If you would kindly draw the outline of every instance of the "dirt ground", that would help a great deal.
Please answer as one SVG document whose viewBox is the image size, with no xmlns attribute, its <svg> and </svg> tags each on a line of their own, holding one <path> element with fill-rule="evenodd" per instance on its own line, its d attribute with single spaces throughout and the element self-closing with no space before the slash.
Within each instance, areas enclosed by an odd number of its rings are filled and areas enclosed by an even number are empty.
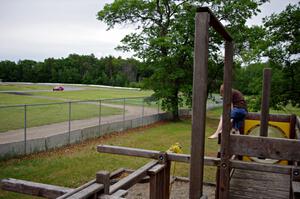
<svg viewBox="0 0 300 199">
<path fill-rule="evenodd" d="M 138 183 L 128 190 L 129 191 L 127 196 L 125 197 L 128 199 L 149 199 L 149 183 Z M 173 185 L 172 184 L 171 197 L 169 198 L 174 199 L 185 199 L 189 198 L 189 182 L 175 181 Z M 214 199 L 215 197 L 215 187 L 213 186 L 204 186 L 203 188 L 203 192 L 207 197 L 208 195 L 208 199 Z"/>
</svg>

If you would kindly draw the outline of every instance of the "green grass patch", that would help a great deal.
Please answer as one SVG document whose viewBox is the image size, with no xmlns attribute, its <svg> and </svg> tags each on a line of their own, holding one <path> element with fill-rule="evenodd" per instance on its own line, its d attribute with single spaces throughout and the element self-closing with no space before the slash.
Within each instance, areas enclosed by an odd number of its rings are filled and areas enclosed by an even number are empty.
<svg viewBox="0 0 300 199">
<path fill-rule="evenodd" d="M 23 85 L 18 84 L 12 85 L 14 84 L 2 84 L 4 83 L 0 84 L 0 91 L 18 91 L 35 90 L 52 90 L 53 86 L 41 85 L 21 84 Z"/>
<path fill-rule="evenodd" d="M 69 106 L 68 102 L 63 104 L 42 105 L 30 106 L 26 106 L 27 123 L 27 127 L 31 127 L 49 124 L 60 122 L 68 121 L 69 117 Z M 14 107 L 0 108 L 0 132 L 4 132 L 15 129 L 24 128 L 25 109 L 23 105 L 19 107 Z M 71 120 L 85 119 L 99 116 L 99 103 L 71 103 Z M 34 98 L 27 96 L 22 96 L 10 94 L 0 94 L 1 100 L 2 105 L 25 104 L 48 103 L 64 102 L 63 101 Z M 101 116 L 115 115 L 122 114 L 123 110 L 119 108 L 114 108 L 101 105 Z"/>
<path fill-rule="evenodd" d="M 122 167 L 136 169 L 151 160 L 148 159 L 98 153 L 96 151 L 97 144 L 105 144 L 141 148 L 153 150 L 165 151 L 174 143 L 179 142 L 183 147 L 183 153 L 190 153 L 191 133 L 191 120 L 184 120 L 184 121 L 173 123 L 162 123 L 151 128 L 133 130 L 126 133 L 115 135 L 88 141 L 82 144 L 74 145 L 70 147 L 28 156 L 23 158 L 18 158 L 5 161 L 0 161 L 0 178 L 14 178 L 75 188 L 88 181 L 94 178 L 97 171 L 102 170 L 107 170 L 112 171 Z M 216 156 L 218 146 L 215 140 L 206 139 L 206 145 L 205 154 L 211 156 Z M 182 163 L 176 163 L 176 169 L 174 175 L 181 176 L 188 176 L 189 170 L 189 165 Z M 215 130 L 218 120 L 207 117 L 206 138 Z M 205 167 L 205 181 L 214 182 L 215 174 L 215 167 Z M 24 195 L 17 194 L 4 191 L 0 191 L 0 198 L 24 198 Z M 173 162 L 171 171 L 173 176 L 173 168 L 174 164 Z"/>
<path fill-rule="evenodd" d="M 140 97 L 145 97 L 149 96 L 154 92 L 150 91 L 146 91 L 128 90 L 123 89 L 107 88 L 97 88 L 93 89 L 83 90 L 73 91 L 53 92 L 42 92 L 30 93 L 34 95 L 45 96 L 62 98 L 68 100 L 95 100 L 104 99 L 119 98 Z"/>
<path fill-rule="evenodd" d="M 4 93 L 0 93 L 0 104 L 1 106 L 10 105 L 27 104 L 47 103 L 59 102 L 63 102 L 65 100 L 61 100 L 57 99 L 57 100 L 32 97 L 30 94 L 25 95 L 21 95 L 10 93 L 12 94 Z"/>
</svg>

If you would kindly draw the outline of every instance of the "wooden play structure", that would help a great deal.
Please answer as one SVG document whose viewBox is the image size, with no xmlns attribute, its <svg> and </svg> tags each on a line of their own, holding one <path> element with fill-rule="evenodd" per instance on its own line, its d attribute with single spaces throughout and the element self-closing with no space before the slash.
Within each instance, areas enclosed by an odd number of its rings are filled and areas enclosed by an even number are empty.
<svg viewBox="0 0 300 199">
<path fill-rule="evenodd" d="M 208 198 L 203 193 L 203 170 L 205 165 L 217 167 L 216 180 L 216 193 L 215 198 L 224 199 L 272 198 L 293 199 L 300 198 L 300 169 L 299 165 L 300 159 L 300 142 L 299 138 L 300 122 L 295 115 L 272 115 L 268 113 L 271 73 L 269 69 L 265 70 L 264 75 L 262 109 L 261 114 L 249 114 L 242 130 L 243 135 L 231 134 L 231 124 L 230 120 L 233 54 L 233 39 L 223 26 L 208 8 L 199 8 L 196 13 L 195 34 L 193 93 L 192 126 L 191 154 L 180 154 L 124 147 L 103 145 L 97 147 L 98 152 L 149 158 L 153 160 L 135 171 L 130 172 L 126 177 L 116 180 L 125 170 L 121 169 L 114 172 L 100 171 L 96 174 L 96 179 L 74 189 L 13 179 L 3 179 L 1 183 L 2 189 L 49 198 L 67 199 L 84 198 L 95 198 L 106 199 L 124 198 L 129 188 L 147 177 L 150 183 L 150 199 L 166 199 L 170 197 L 170 166 L 172 161 L 190 163 L 189 182 L 189 199 Z M 209 27 L 214 28 L 225 41 L 224 90 L 223 113 L 223 128 L 220 138 L 220 149 L 218 157 L 204 157 L 205 135 L 208 59 Z M 284 133 L 283 138 L 268 137 L 268 127 L 270 123 Z M 259 127 L 260 135 L 252 135 L 250 130 Z M 276 162 L 268 163 L 269 159 L 276 160 Z"/>
</svg>

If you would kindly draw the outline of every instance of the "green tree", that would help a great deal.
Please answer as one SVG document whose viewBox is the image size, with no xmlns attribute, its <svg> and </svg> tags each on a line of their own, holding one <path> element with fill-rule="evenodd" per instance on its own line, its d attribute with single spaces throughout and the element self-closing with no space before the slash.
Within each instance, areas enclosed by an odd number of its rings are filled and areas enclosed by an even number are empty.
<svg viewBox="0 0 300 199">
<path fill-rule="evenodd" d="M 170 0 L 116 0 L 110 4 L 106 4 L 102 10 L 98 12 L 98 19 L 107 23 L 109 30 L 118 24 L 136 24 L 136 32 L 125 36 L 122 41 L 123 45 L 117 48 L 127 51 L 133 50 L 138 58 L 144 61 L 148 68 L 152 71 L 152 75 L 144 81 L 146 86 L 154 90 L 154 96 L 162 101 L 163 108 L 172 111 L 174 119 L 178 119 L 178 106 L 184 102 L 191 103 L 192 74 L 193 70 L 194 20 L 196 6 L 209 6 L 220 20 L 224 23 L 235 39 L 237 52 L 241 52 L 242 45 L 245 40 L 241 29 L 245 29 L 245 23 L 247 19 L 259 12 L 259 6 L 267 0 L 229 0 L 225 2 L 221 0 L 214 0 L 210 1 L 200 0 L 178 0 L 174 1 Z M 211 31 L 210 50 L 210 59 L 211 67 L 220 67 L 221 60 L 220 56 L 223 48 L 222 41 L 215 32 Z M 210 83 L 216 84 L 214 77 L 219 77 L 220 70 L 215 69 L 215 73 L 210 72 Z"/>
<path fill-rule="evenodd" d="M 285 10 L 278 14 L 272 14 L 271 16 L 264 19 L 264 24 L 267 35 L 266 34 L 267 48 L 263 54 L 269 58 L 269 65 L 272 67 L 276 74 L 275 76 L 273 75 L 271 99 L 271 104 L 275 107 L 284 106 L 290 103 L 295 106 L 300 106 L 300 55 L 300 7 L 300 3 L 293 5 L 288 5 Z"/>
</svg>

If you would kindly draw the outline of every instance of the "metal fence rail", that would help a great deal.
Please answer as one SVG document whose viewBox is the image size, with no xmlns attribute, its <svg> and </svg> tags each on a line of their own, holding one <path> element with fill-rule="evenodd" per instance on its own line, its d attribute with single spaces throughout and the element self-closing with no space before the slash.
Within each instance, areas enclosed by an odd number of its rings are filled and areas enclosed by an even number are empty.
<svg viewBox="0 0 300 199">
<path fill-rule="evenodd" d="M 123 122 L 123 129 L 125 129 L 125 121 L 129 119 L 141 118 L 141 121 L 147 115 L 157 115 L 160 111 L 160 106 L 159 101 L 156 101 L 148 97 L 133 97 L 131 98 L 119 98 L 109 99 L 72 101 L 48 103 L 29 104 L 9 105 L 8 106 L 2 105 L 0 107 L 0 144 L 18 141 L 24 141 L 24 150 L 26 153 L 27 144 L 27 140 L 33 139 L 41 137 L 45 137 L 46 132 L 49 128 L 49 135 L 69 132 L 69 144 L 71 137 L 71 132 L 78 129 L 98 125 L 100 133 L 101 129 L 101 125 L 114 121 L 118 121 Z"/>
</svg>

